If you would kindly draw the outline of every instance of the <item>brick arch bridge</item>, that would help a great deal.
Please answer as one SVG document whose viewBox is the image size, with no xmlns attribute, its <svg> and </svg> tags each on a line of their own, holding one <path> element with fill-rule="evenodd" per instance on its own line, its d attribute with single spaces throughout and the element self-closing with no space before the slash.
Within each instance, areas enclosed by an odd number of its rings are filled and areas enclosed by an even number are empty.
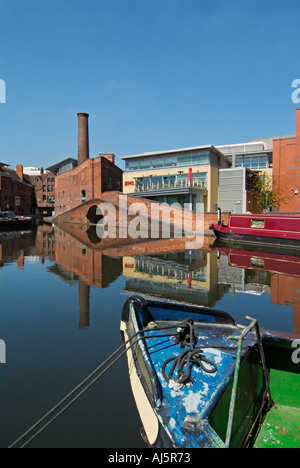
<svg viewBox="0 0 300 468">
<path fill-rule="evenodd" d="M 151 221 L 161 222 L 164 215 L 164 210 L 169 211 L 169 217 L 171 226 L 177 226 L 179 221 L 182 226 L 182 211 L 178 209 L 170 210 L 164 206 L 160 205 L 161 209 L 156 211 L 156 216 L 153 216 L 153 205 L 158 206 L 159 204 L 153 200 L 141 199 L 123 194 L 119 192 L 111 192 L 104 192 L 100 198 L 90 200 L 76 207 L 71 210 L 53 218 L 53 222 L 56 224 L 70 223 L 75 224 L 97 224 L 101 219 L 104 216 L 97 214 L 97 208 L 103 204 L 110 204 L 114 206 L 116 215 L 116 226 L 118 227 L 122 214 L 126 216 L 128 221 L 136 217 L 136 211 L 134 215 L 127 214 L 130 207 L 137 204 L 144 207 L 143 211 Z M 217 222 L 217 213 L 204 213 L 204 234 L 212 236 L 211 231 L 209 231 L 209 224 Z M 193 228 L 194 230 L 196 225 L 195 218 L 196 214 L 193 212 Z M 228 213 L 224 213 L 222 217 L 226 223 L 228 217 Z"/>
</svg>

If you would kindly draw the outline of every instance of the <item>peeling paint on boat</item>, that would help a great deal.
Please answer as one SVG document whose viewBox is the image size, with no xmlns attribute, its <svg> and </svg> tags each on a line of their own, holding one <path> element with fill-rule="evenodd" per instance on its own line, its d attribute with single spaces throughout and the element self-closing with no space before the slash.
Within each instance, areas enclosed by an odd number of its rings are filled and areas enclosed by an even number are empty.
<svg viewBox="0 0 300 468">
<path fill-rule="evenodd" d="M 197 413 L 199 410 L 199 406 L 204 404 L 203 403 L 207 400 L 208 391 L 209 389 L 207 384 L 204 384 L 204 391 L 200 390 L 196 393 L 192 390 L 189 391 L 188 395 L 184 398 L 183 399 L 182 403 L 185 408 L 187 413 Z M 205 399 L 203 399 L 203 396 L 205 396 Z"/>
<path fill-rule="evenodd" d="M 220 311 L 217 324 L 214 318 L 209 322 L 206 317 L 201 321 L 202 309 L 190 311 L 194 314 L 194 330 L 197 334 L 199 353 L 209 361 L 217 366 L 217 372 L 208 362 L 202 361 L 204 368 L 198 367 L 196 362 L 185 363 L 184 372 L 188 364 L 190 367 L 190 383 L 183 385 L 179 383 L 176 370 L 168 383 L 165 379 L 162 370 L 169 374 L 173 363 L 172 357 L 180 357 L 186 344 L 182 337 L 173 339 L 169 336 L 176 331 L 177 320 L 186 320 L 172 315 L 173 310 L 149 300 L 150 307 L 157 308 L 157 316 L 152 309 L 153 318 L 157 325 L 157 329 L 147 336 L 147 340 L 141 340 L 138 345 L 139 349 L 135 362 L 145 390 L 160 425 L 160 430 L 157 447 L 162 447 L 167 440 L 167 446 L 187 448 L 202 447 L 226 447 L 230 445 L 225 440 L 223 427 L 227 421 L 226 408 L 221 413 L 221 419 L 215 412 L 219 407 L 219 402 L 230 388 L 237 362 L 237 342 L 227 337 L 240 337 L 242 331 Z M 299 425 L 297 418 L 300 413 L 299 407 L 281 407 L 280 403 L 268 412 L 264 424 L 264 431 L 260 430 L 261 439 L 255 441 L 257 447 L 261 445 L 276 446 L 299 445 L 298 429 Z M 244 339 L 239 358 L 243 366 L 252 376 L 253 370 L 259 368 L 259 357 L 251 350 L 257 346 L 255 333 L 250 332 Z M 283 350 L 286 343 L 290 346 L 291 338 L 281 338 L 269 333 L 266 338 L 266 346 L 269 351 L 269 359 L 274 346 Z M 142 307 L 137 316 L 133 307 L 131 317 L 125 312 L 126 321 L 131 320 L 133 331 L 138 332 L 138 326 L 145 322 Z M 247 393 L 249 379 L 244 377 L 243 395 Z M 167 324 L 168 331 L 163 337 L 161 331 Z M 239 446 L 240 441 L 232 438 L 234 446 Z M 132 299 L 138 303 L 143 303 L 143 299 Z M 138 367 L 141 356 L 143 360 L 142 367 Z M 165 309 L 173 319 L 167 319 Z M 291 382 L 299 383 L 300 389 L 300 381 L 295 378 Z M 260 375 L 257 371 L 255 377 L 260 380 Z M 279 369 L 279 378 L 284 372 Z M 276 340 L 280 340 L 280 344 L 276 345 Z M 289 418 L 285 417 L 288 409 Z M 242 414 L 243 421 L 248 421 Z M 268 421 L 273 422 L 270 427 Z"/>
<path fill-rule="evenodd" d="M 171 418 L 169 422 L 169 426 L 174 430 L 176 423 L 175 419 L 173 418 Z"/>
</svg>

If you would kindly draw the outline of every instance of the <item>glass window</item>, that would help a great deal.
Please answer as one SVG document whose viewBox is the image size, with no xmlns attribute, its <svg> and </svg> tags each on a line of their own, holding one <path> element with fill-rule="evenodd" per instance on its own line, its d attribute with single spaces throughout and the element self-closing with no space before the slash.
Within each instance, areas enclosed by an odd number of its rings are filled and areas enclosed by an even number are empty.
<svg viewBox="0 0 300 468">
<path fill-rule="evenodd" d="M 161 158 L 153 158 L 152 161 L 152 166 L 153 168 L 160 167 L 164 167 L 164 159 L 163 157 Z"/>
<path fill-rule="evenodd" d="M 197 174 L 193 174 L 194 180 L 199 181 L 200 181 L 206 184 L 207 180 L 207 173 L 195 173 Z"/>
<path fill-rule="evenodd" d="M 250 168 L 251 166 L 251 157 L 249 156 L 245 156 L 243 160 L 243 167 Z"/>
<path fill-rule="evenodd" d="M 258 169 L 259 167 L 259 163 L 258 156 L 252 156 L 251 159 L 251 163 L 250 168 L 253 169 Z"/>
<path fill-rule="evenodd" d="M 192 157 L 190 156 L 179 156 L 177 162 L 178 160 L 178 166 L 187 166 L 192 164 Z"/>
<path fill-rule="evenodd" d="M 260 169 L 264 169 L 268 167 L 268 160 L 266 155 L 262 156 L 260 156 L 259 159 L 259 167 Z"/>
<path fill-rule="evenodd" d="M 141 161 L 140 159 L 139 165 L 139 169 L 150 169 L 151 167 L 151 160 L 143 159 Z"/>
<path fill-rule="evenodd" d="M 132 161 L 126 161 L 126 170 L 138 170 L 139 168 L 139 166 L 138 161 L 134 160 Z"/>
<path fill-rule="evenodd" d="M 194 155 L 192 157 L 192 164 L 208 164 L 210 161 L 210 154 L 208 153 L 200 153 L 202 154 Z"/>
<path fill-rule="evenodd" d="M 177 157 L 173 156 L 167 156 L 169 157 L 165 157 L 164 166 L 167 167 L 172 167 L 177 166 Z"/>
<path fill-rule="evenodd" d="M 265 219 L 252 219 L 251 222 L 251 228 L 264 229 L 265 227 Z"/>
<path fill-rule="evenodd" d="M 237 156 L 236 159 L 236 167 L 243 167 L 243 160 L 242 156 Z"/>
</svg>

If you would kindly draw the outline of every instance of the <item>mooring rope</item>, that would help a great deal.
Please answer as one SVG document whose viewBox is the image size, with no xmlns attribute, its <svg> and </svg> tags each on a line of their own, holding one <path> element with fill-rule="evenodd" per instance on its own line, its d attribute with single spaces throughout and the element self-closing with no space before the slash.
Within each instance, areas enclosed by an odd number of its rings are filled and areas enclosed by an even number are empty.
<svg viewBox="0 0 300 468">
<path fill-rule="evenodd" d="M 202 369 L 205 373 L 214 373 L 218 370 L 216 364 L 202 355 L 203 351 L 201 346 L 199 347 L 195 346 L 197 342 L 197 337 L 195 329 L 193 327 L 194 321 L 190 319 L 183 321 L 181 326 L 177 328 L 178 334 L 178 341 L 182 348 L 186 346 L 190 349 L 185 350 L 179 355 L 168 358 L 164 363 L 162 367 L 162 372 L 164 379 L 169 383 L 175 371 L 177 368 L 177 377 L 176 381 L 180 384 L 185 384 L 190 381 L 191 369 L 193 364 Z M 173 363 L 167 376 L 166 372 L 166 366 L 173 361 Z M 209 367 L 205 366 L 203 362 L 207 363 Z M 184 371 L 184 366 L 186 367 L 186 371 Z"/>
<path fill-rule="evenodd" d="M 189 378 L 190 361 L 201 367 L 206 372 L 216 372 L 217 368 L 215 364 L 204 357 L 199 353 L 202 353 L 201 348 L 234 348 L 231 346 L 215 346 L 211 345 L 195 347 L 196 339 L 195 331 L 192 326 L 193 320 L 185 320 L 181 324 L 159 327 L 149 325 L 149 328 L 139 330 L 119 347 L 89 375 L 42 417 L 7 448 L 13 448 L 48 418 L 53 414 L 52 418 L 47 422 L 23 443 L 19 448 L 24 448 L 31 442 L 49 426 L 71 406 L 90 388 L 130 349 L 140 341 L 148 338 L 177 337 L 175 340 L 182 348 L 186 346 L 190 348 L 182 353 L 177 357 L 168 359 L 163 366 L 163 371 L 164 377 L 168 382 L 177 365 L 179 370 L 178 379 L 181 383 L 187 382 Z M 172 334 L 157 334 L 151 337 L 143 335 L 150 332 L 166 330 L 176 328 L 176 333 Z M 165 373 L 165 367 L 172 359 L 176 359 L 168 378 Z M 183 376 L 182 370 L 185 363 L 187 366 L 187 373 Z M 208 363 L 211 368 L 204 367 L 201 361 Z M 81 391 L 68 402 L 67 401 L 81 389 Z M 65 402 L 65 406 L 54 414 Z M 189 334 L 184 330 L 189 328 Z M 85 388 L 81 388 L 86 384 Z M 96 375 L 99 371 L 101 373 Z M 88 381 L 94 377 L 90 382 Z"/>
<path fill-rule="evenodd" d="M 106 368 L 89 383 L 69 402 L 57 413 L 25 442 L 19 448 L 24 448 L 41 433 L 61 415 L 73 404 L 93 385 L 124 355 L 129 349 L 140 341 L 149 337 L 145 336 L 141 336 L 137 338 L 138 335 L 142 335 L 147 332 L 170 329 L 175 327 L 172 324 L 172 326 L 149 329 L 144 329 L 140 330 L 127 340 L 118 348 L 90 374 L 42 417 L 8 447 L 9 448 L 13 448 L 49 417 L 79 390 L 108 363 L 113 358 L 122 351 L 122 353 L 113 360 Z M 164 337 L 167 335 L 155 335 L 155 337 Z M 133 343 L 129 343 L 135 340 Z M 127 345 L 130 344 L 129 348 Z"/>
</svg>

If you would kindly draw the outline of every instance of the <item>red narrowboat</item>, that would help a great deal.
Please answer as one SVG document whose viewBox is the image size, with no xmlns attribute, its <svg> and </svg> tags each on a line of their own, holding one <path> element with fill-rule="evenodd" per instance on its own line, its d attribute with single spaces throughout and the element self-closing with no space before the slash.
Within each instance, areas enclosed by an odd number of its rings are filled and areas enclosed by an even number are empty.
<svg viewBox="0 0 300 468">
<path fill-rule="evenodd" d="M 237 242 L 254 244 L 293 247 L 300 248 L 300 215 L 298 216 L 275 214 L 233 214 L 229 216 L 228 226 L 221 222 L 217 224 L 212 224 L 210 228 L 218 239 L 229 242 Z"/>
</svg>

